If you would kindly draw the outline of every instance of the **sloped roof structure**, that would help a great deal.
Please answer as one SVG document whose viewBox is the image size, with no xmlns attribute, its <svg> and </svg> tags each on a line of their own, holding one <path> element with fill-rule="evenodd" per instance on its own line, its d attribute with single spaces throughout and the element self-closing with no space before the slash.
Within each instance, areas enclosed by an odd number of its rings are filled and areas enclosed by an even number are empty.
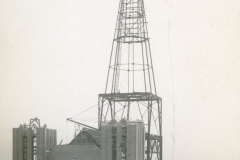
<svg viewBox="0 0 240 160">
<path fill-rule="evenodd" d="M 86 128 L 83 128 L 76 136 L 69 144 L 69 145 L 73 145 L 90 144 L 94 144 L 98 147 L 100 147 L 101 136 L 101 132 L 99 130 L 95 130 Z"/>
</svg>

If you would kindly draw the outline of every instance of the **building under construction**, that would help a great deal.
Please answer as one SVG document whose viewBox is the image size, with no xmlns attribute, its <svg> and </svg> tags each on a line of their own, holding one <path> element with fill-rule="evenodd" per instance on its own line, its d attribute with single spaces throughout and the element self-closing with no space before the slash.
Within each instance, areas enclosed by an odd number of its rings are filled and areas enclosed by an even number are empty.
<svg viewBox="0 0 240 160">
<path fill-rule="evenodd" d="M 26 124 L 22 125 L 21 124 L 19 128 L 14 128 L 13 131 L 13 160 L 27 160 L 46 159 L 48 153 L 52 151 L 52 149 L 56 147 L 57 141 L 57 135 L 56 130 L 50 129 L 47 128 L 46 123 L 44 126 L 40 126 L 40 120 L 36 118 L 34 119 L 30 119 L 30 121 L 29 125 Z"/>
<path fill-rule="evenodd" d="M 114 36 L 111 50 L 110 61 L 108 67 L 107 79 L 104 93 L 98 95 L 98 129 L 76 121 L 72 118 L 66 119 L 84 127 L 76 134 L 74 138 L 69 144 L 61 145 L 56 145 L 57 137 L 56 130 L 48 129 L 46 125 L 40 127 L 40 120 L 36 118 L 30 120 L 29 125 L 22 125 L 18 128 L 13 128 L 13 160 L 107 160 L 162 160 L 162 99 L 157 96 L 153 65 L 145 11 L 143 0 L 120 0 Z"/>
</svg>

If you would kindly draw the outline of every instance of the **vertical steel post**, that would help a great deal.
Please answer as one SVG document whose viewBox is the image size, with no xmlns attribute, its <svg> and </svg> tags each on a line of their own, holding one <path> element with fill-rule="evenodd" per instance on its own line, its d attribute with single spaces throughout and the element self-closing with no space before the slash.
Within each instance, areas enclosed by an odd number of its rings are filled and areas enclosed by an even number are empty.
<svg viewBox="0 0 240 160">
<path fill-rule="evenodd" d="M 128 100 L 127 115 L 127 119 L 129 122 L 130 110 L 130 100 Z"/>
</svg>

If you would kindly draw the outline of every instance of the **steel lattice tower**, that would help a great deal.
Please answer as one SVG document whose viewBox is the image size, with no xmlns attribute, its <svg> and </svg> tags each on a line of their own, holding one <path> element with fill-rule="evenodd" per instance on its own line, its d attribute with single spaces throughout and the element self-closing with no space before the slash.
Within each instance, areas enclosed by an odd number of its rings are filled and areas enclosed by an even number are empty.
<svg viewBox="0 0 240 160">
<path fill-rule="evenodd" d="M 107 119 L 109 120 L 114 119 L 118 120 L 125 118 L 130 121 L 138 119 L 143 121 L 146 126 L 146 130 L 147 132 L 145 136 L 146 141 L 145 154 L 145 159 L 150 160 L 155 159 L 162 160 L 162 99 L 157 96 L 152 60 L 152 59 L 145 12 L 143 0 L 120 0 L 116 24 L 109 65 L 106 86 L 104 94 L 99 94 L 98 105 L 98 125 L 100 130 L 101 123 Z"/>
</svg>

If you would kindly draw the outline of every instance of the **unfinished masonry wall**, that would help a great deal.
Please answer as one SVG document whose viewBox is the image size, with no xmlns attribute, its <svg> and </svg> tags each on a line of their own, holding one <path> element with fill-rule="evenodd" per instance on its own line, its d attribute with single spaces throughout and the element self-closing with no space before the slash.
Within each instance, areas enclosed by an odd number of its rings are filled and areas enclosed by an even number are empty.
<svg viewBox="0 0 240 160">
<path fill-rule="evenodd" d="M 33 126 L 24 124 L 26 125 L 20 125 L 20 127 L 18 128 L 13 128 L 13 160 L 47 160 L 47 153 L 55 147 L 57 143 L 57 135 L 56 130 L 51 129 L 47 129 L 47 126 L 45 125 L 42 127 Z"/>
<path fill-rule="evenodd" d="M 145 133 L 145 129 L 143 123 L 139 121 L 129 122 L 128 122 L 124 119 L 119 122 L 115 120 L 111 120 L 110 122 L 102 124 L 101 127 L 101 154 L 102 160 L 144 160 L 144 151 Z"/>
</svg>

